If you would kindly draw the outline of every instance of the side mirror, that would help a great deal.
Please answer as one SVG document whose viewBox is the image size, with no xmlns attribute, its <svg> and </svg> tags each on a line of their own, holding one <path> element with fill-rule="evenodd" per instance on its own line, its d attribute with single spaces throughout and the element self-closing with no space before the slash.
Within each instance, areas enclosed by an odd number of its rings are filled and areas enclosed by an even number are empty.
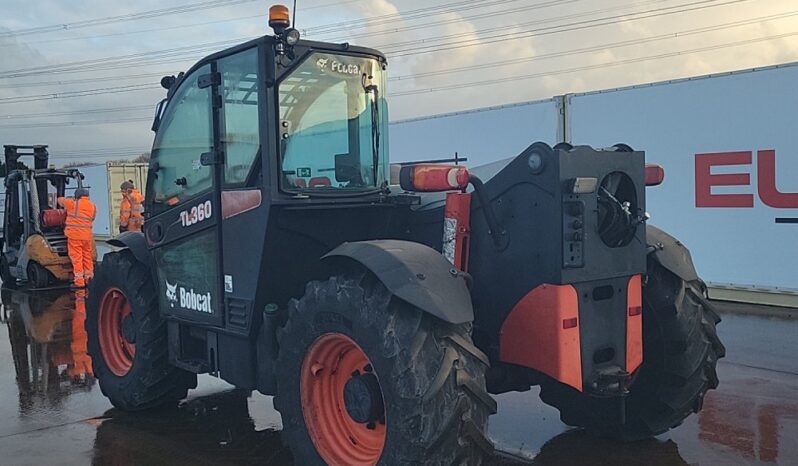
<svg viewBox="0 0 798 466">
<path fill-rule="evenodd" d="M 165 89 L 168 90 L 172 87 L 176 80 L 176 78 L 173 74 L 168 76 L 163 76 L 160 81 L 161 86 Z"/>
</svg>

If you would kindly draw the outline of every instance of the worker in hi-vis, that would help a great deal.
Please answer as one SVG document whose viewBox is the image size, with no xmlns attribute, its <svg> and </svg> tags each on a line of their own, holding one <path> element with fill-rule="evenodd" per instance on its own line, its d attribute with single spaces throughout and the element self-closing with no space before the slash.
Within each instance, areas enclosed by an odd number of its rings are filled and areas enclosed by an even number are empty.
<svg viewBox="0 0 798 466">
<path fill-rule="evenodd" d="M 120 187 L 122 194 L 122 199 L 120 205 L 120 233 L 127 231 L 140 231 L 144 222 L 143 213 L 143 196 L 135 187 L 131 179 L 122 183 Z"/>
<path fill-rule="evenodd" d="M 94 247 L 93 242 L 93 222 L 96 217 L 96 206 L 89 198 L 89 191 L 85 188 L 77 188 L 73 198 L 58 197 L 58 204 L 66 210 L 66 220 L 64 233 L 67 239 L 68 254 L 72 263 L 74 278 L 73 282 L 74 286 L 80 288 L 85 287 L 87 282 L 93 278 L 94 267 L 93 256 Z"/>
</svg>

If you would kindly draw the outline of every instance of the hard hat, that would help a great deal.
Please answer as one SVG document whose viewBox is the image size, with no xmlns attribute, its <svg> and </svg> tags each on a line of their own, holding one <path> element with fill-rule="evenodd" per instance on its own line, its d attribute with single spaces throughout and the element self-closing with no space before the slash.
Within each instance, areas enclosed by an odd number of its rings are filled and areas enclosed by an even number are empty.
<svg viewBox="0 0 798 466">
<path fill-rule="evenodd" d="M 82 197 L 89 197 L 89 190 L 86 188 L 78 188 L 77 190 L 76 188 L 74 195 L 75 199 L 78 199 Z"/>
<path fill-rule="evenodd" d="M 128 189 L 134 189 L 134 185 L 132 181 L 130 180 L 123 182 L 120 187 L 121 190 L 124 191 Z"/>
</svg>

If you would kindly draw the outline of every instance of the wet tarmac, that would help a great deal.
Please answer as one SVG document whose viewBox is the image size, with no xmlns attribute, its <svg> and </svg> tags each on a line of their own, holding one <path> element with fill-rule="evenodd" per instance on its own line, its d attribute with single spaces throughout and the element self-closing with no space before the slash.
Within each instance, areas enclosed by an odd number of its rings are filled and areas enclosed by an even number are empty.
<svg viewBox="0 0 798 466">
<path fill-rule="evenodd" d="M 180 407 L 149 414 L 126 414 L 110 407 L 91 374 L 91 363 L 86 354 L 81 297 L 67 291 L 35 292 L 3 290 L 0 314 L 0 464 L 24 465 L 57 464 L 236 464 L 293 465 L 290 452 L 279 442 L 280 416 L 272 407 L 271 397 L 237 390 L 217 379 L 202 375 L 198 387 Z M 490 420 L 490 435 L 499 450 L 487 463 L 495 465 L 705 465 L 798 464 L 798 320 L 726 312 L 719 328 L 728 356 L 718 364 L 721 386 L 707 396 L 702 413 L 687 419 L 682 426 L 655 439 L 627 444 L 593 438 L 560 423 L 557 411 L 539 402 L 537 390 L 498 396 L 498 413 Z"/>
</svg>

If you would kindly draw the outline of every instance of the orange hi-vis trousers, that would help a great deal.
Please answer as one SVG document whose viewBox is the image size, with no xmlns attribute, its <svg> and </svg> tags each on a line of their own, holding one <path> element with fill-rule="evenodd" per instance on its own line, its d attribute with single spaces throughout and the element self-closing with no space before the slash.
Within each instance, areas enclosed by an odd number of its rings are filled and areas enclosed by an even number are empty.
<svg viewBox="0 0 798 466">
<path fill-rule="evenodd" d="M 75 291 L 75 309 L 72 320 L 72 337 L 71 348 L 74 365 L 68 369 L 68 376 L 75 378 L 93 375 L 92 361 L 87 352 L 87 334 L 84 324 L 86 316 L 86 305 L 85 303 L 87 291 L 83 289 Z"/>
<path fill-rule="evenodd" d="M 67 237 L 68 254 L 72 263 L 73 267 L 74 278 L 73 282 L 75 286 L 82 287 L 86 285 L 87 280 L 92 280 L 94 273 L 93 248 L 93 239 L 75 239 Z"/>
</svg>

